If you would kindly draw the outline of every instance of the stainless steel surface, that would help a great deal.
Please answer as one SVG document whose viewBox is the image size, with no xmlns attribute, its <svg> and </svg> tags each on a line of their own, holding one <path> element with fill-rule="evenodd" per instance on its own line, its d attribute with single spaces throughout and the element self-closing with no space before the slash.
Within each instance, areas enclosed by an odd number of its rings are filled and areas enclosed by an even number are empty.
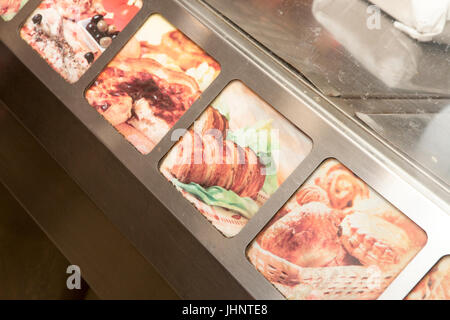
<svg viewBox="0 0 450 320">
<path fill-rule="evenodd" d="M 13 110 L 49 151 L 76 180 L 117 227 L 184 297 L 281 299 L 281 295 L 248 261 L 245 255 L 246 247 L 299 187 L 324 160 L 331 157 L 336 158 L 358 175 L 375 190 L 424 229 L 428 235 L 428 244 L 383 294 L 382 299 L 402 299 L 440 258 L 450 252 L 450 194 L 439 184 L 389 148 L 303 80 L 280 64 L 207 7 L 196 1 L 157 1 L 149 0 L 136 18 L 89 70 L 79 82 L 72 86 L 60 79 L 17 35 L 19 24 L 33 9 L 31 5 L 23 9 L 11 24 L 0 24 L 0 38 L 13 52 L 66 107 L 55 108 L 42 103 L 39 110 L 31 107 L 39 94 L 25 96 L 15 90 L 14 81 L 28 80 L 15 78 L 13 69 L 3 66 L 9 81 L 0 81 L 0 92 L 9 99 L 21 101 Z M 239 235 L 227 240 L 188 203 L 159 172 L 158 164 L 175 143 L 169 139 L 175 130 L 189 127 L 231 80 L 241 80 L 311 138 L 314 144 L 312 152 L 249 223 Z M 149 156 L 142 156 L 131 146 L 88 105 L 83 96 L 84 91 L 107 63 L 152 12 L 159 12 L 211 55 L 221 64 L 222 72 L 213 84 L 170 131 Z M 228 1 L 221 4 L 234 5 L 238 1 Z"/>
<path fill-rule="evenodd" d="M 399 149 L 404 151 L 409 157 L 422 164 L 445 182 L 450 185 L 450 109 L 444 109 L 442 112 L 434 114 L 370 114 L 358 113 L 357 116 L 375 131 L 392 144 Z"/>
<path fill-rule="evenodd" d="M 347 104 L 353 112 L 352 117 L 358 113 L 373 114 L 436 114 L 450 106 L 450 99 L 433 99 L 428 99 L 333 99 L 333 101 Z"/>
<path fill-rule="evenodd" d="M 367 10 L 370 3 L 360 0 L 203 0 L 236 24 L 251 36 L 302 74 L 326 95 L 345 97 L 387 97 L 450 96 L 450 47 L 433 43 L 419 43 L 393 27 L 393 19 L 383 14 L 380 18 L 380 28 L 370 29 L 367 25 L 370 14 Z"/>
<path fill-rule="evenodd" d="M 94 65 L 81 81 L 74 86 L 67 83 L 46 64 L 18 35 L 19 26 L 40 2 L 31 0 L 10 23 L 0 22 L 0 95 L 10 109 L 59 163 L 83 189 L 101 210 L 90 219 L 88 210 L 79 212 L 84 219 L 75 219 L 79 228 L 73 230 L 73 221 L 60 218 L 57 201 L 53 211 L 46 211 L 44 205 L 36 218 L 44 228 L 57 233 L 56 243 L 64 243 L 93 270 L 97 286 L 93 286 L 101 297 L 151 297 L 152 288 L 147 285 L 147 275 L 139 281 L 140 270 L 148 268 L 157 270 L 182 298 L 198 299 L 207 297 L 221 299 L 225 298 L 248 299 L 250 295 L 183 225 L 155 197 L 147 186 L 152 185 L 155 189 L 165 185 L 167 190 L 173 191 L 159 173 L 151 169 L 150 161 L 139 153 L 88 104 L 84 97 L 84 91 L 99 72 L 150 14 L 149 8 L 144 9 L 140 14 L 116 40 L 116 50 L 106 51 L 101 58 L 106 60 Z M 15 176 L 11 170 L 5 170 L 16 183 L 23 182 L 23 174 L 19 165 Z M 104 238 L 103 234 L 113 235 L 118 230 L 128 242 L 114 241 Z M 130 283 L 126 283 L 126 291 L 121 289 L 122 281 L 126 281 L 128 267 L 132 270 Z M 33 180 L 38 187 L 41 180 L 46 182 L 45 171 L 34 169 L 43 176 Z M 89 239 L 97 242 L 105 256 L 96 253 Z M 125 254 L 118 265 L 115 260 L 116 251 Z M 84 230 L 85 226 L 90 226 L 91 238 L 85 237 Z M 115 266 L 105 274 L 103 263 Z M 18 49 L 14 54 L 6 49 L 3 42 L 11 48 Z M 79 235 L 83 241 L 77 242 L 77 230 L 83 230 Z M 38 79 L 30 71 L 25 72 L 28 67 L 38 74 Z M 39 198 L 33 198 L 33 204 L 40 205 Z M 10 147 L 14 145 L 14 140 L 6 139 Z M 114 281 L 114 272 L 117 278 L 122 275 L 121 281 Z M 15 56 L 20 57 L 26 66 L 22 65 Z M 146 180 L 146 185 L 139 182 L 144 176 Z M 197 20 L 185 21 L 189 26 Z M 68 232 L 62 232 L 60 227 L 67 228 Z M 43 82 L 41 76 L 48 77 Z M 81 115 L 82 120 L 73 114 Z M 87 277 L 87 282 L 94 282 Z M 139 252 L 131 253 L 137 248 Z M 115 153 L 121 154 L 118 159 Z"/>
<path fill-rule="evenodd" d="M 0 183 L 0 249 L 2 253 L 0 260 L 0 300 L 34 300 L 59 299 L 63 300 L 76 299 L 84 299 L 88 288 L 87 284 L 83 281 L 81 285 L 81 290 L 68 290 L 66 283 L 67 276 L 66 270 L 70 263 L 53 244 L 4 185 Z M 2 113 L 0 123 L 5 121 Z"/>
<path fill-rule="evenodd" d="M 203 0 L 206 2 L 295 69 L 319 90 L 330 98 L 337 108 L 356 121 L 362 119 L 355 114 L 374 113 L 406 113 L 411 114 L 436 113 L 449 104 L 450 84 L 450 46 L 434 43 L 421 43 L 411 38 L 394 27 L 392 18 L 384 14 L 380 16 L 379 28 L 372 29 L 367 27 L 368 19 L 374 13 L 367 8 L 372 4 L 362 0 L 232 0 L 228 1 L 216 0 Z M 418 170 L 422 170 L 421 166 L 443 184 L 443 188 L 450 190 L 450 181 L 447 175 L 447 165 L 450 161 L 444 149 L 434 150 L 435 156 L 441 160 L 436 163 L 425 154 L 419 154 L 414 145 L 420 144 L 417 132 L 403 127 L 390 126 L 383 129 L 383 135 L 379 129 L 384 125 L 379 124 L 375 132 L 389 144 L 408 157 L 418 165 Z M 446 146 L 445 135 L 436 135 L 436 144 Z M 394 137 L 400 137 L 410 143 L 401 143 Z M 368 129 L 375 129 L 369 125 Z"/>
<path fill-rule="evenodd" d="M 434 118 L 446 119 L 450 104 L 450 100 L 443 99 L 345 99 L 333 98 L 332 100 L 338 107 L 342 111 L 349 117 L 359 121 L 361 125 L 373 131 L 380 140 L 398 150 L 398 154 L 403 154 L 407 160 L 412 162 L 417 166 L 417 170 L 421 170 L 430 175 L 430 177 L 440 183 L 443 188 L 450 192 L 450 180 L 447 172 L 450 159 L 446 147 L 448 144 L 448 125 L 441 121 L 433 121 L 428 124 L 426 129 L 405 121 L 396 126 L 389 122 L 389 115 L 397 116 L 398 119 L 412 117 L 425 118 L 424 114 Z M 416 148 L 423 140 L 422 135 L 431 131 L 438 132 L 433 136 L 433 140 L 427 147 Z M 438 161 L 430 158 L 428 152 L 431 152 Z M 374 121 L 377 115 L 384 115 L 377 118 L 381 121 Z M 369 116 L 373 119 L 369 123 L 367 120 Z"/>
<path fill-rule="evenodd" d="M 0 100 L 0 180 L 28 214 L 37 224 L 35 228 L 41 228 L 52 242 L 59 249 L 49 247 L 45 252 L 49 261 L 45 262 L 38 256 L 46 242 L 40 238 L 34 239 L 33 252 L 25 256 L 20 249 L 12 252 L 16 248 L 7 242 L 8 233 L 0 229 L 2 236 L 0 246 L 9 246 L 2 249 L 2 257 L 0 261 L 1 280 L 5 277 L 9 280 L 2 284 L 1 298 L 7 295 L 8 284 L 17 290 L 15 294 L 19 298 L 26 298 L 22 290 L 26 284 L 28 293 L 36 298 L 54 299 L 71 296 L 66 292 L 66 269 L 70 263 L 80 266 L 82 276 L 101 299 L 177 299 L 177 295 L 148 262 L 113 225 L 68 175 L 9 111 L 6 105 Z M 31 239 L 38 232 L 33 229 L 25 227 L 22 222 L 23 228 L 14 231 L 21 237 Z M 18 76 L 33 79 L 13 60 L 9 60 Z M 3 258 L 19 262 L 22 266 L 13 271 L 9 270 L 9 263 L 2 263 Z M 50 295 L 44 288 L 60 288 L 60 297 Z M 67 264 L 57 258 L 58 249 L 68 259 Z M 0 43 L 0 66 L 6 54 Z M 1 212 L 2 219 L 7 219 L 8 213 Z M 41 102 L 51 104 L 51 99 L 47 98 Z M 46 275 L 46 271 L 55 272 L 53 276 Z M 40 288 L 33 288 L 33 284 L 40 284 Z M 43 266 L 49 270 L 43 271 L 38 268 Z M 35 274 L 34 280 L 32 274 L 28 275 L 32 269 Z M 60 108 L 65 106 L 55 104 Z"/>
</svg>

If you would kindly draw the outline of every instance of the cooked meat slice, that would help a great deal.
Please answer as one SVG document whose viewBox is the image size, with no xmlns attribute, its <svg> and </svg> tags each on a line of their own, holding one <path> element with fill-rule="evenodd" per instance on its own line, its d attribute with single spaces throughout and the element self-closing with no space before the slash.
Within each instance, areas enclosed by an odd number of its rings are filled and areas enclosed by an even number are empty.
<svg viewBox="0 0 450 320">
<path fill-rule="evenodd" d="M 206 187 L 215 186 L 219 186 L 234 192 L 242 197 L 248 197 L 255 198 L 265 182 L 264 167 L 255 153 L 249 148 L 242 148 L 232 141 L 224 140 L 222 138 L 207 134 L 202 136 L 193 131 L 189 131 L 174 148 L 171 152 L 170 161 L 168 161 L 170 171 L 180 182 L 187 183 L 193 182 Z"/>
</svg>

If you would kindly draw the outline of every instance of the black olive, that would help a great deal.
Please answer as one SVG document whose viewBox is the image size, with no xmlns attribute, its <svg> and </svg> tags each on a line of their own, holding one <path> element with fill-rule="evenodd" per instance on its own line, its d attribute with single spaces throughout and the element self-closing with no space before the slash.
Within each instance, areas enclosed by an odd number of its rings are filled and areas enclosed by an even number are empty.
<svg viewBox="0 0 450 320">
<path fill-rule="evenodd" d="M 337 236 L 340 237 L 341 237 L 343 232 L 343 230 L 341 226 L 338 227 Z"/>
<path fill-rule="evenodd" d="M 87 30 L 91 32 L 96 31 L 96 24 L 95 24 L 91 22 L 92 23 L 89 23 L 86 27 Z"/>
<path fill-rule="evenodd" d="M 92 23 L 96 24 L 101 20 L 102 20 L 104 16 L 102 15 L 95 15 L 91 20 Z"/>
<path fill-rule="evenodd" d="M 96 41 L 99 42 L 100 42 L 100 39 L 104 37 L 103 36 L 101 33 L 95 33 L 93 36 Z"/>
<path fill-rule="evenodd" d="M 33 23 L 36 24 L 40 24 L 42 21 L 42 15 L 40 14 L 36 14 L 32 19 Z"/>
<path fill-rule="evenodd" d="M 86 52 L 85 56 L 84 56 L 88 63 L 91 64 L 93 62 L 95 57 L 93 53 L 91 52 L 87 53 Z"/>
<path fill-rule="evenodd" d="M 114 32 L 116 33 L 111 34 L 111 38 L 113 39 L 117 38 L 117 37 L 119 34 L 119 32 Z"/>
</svg>

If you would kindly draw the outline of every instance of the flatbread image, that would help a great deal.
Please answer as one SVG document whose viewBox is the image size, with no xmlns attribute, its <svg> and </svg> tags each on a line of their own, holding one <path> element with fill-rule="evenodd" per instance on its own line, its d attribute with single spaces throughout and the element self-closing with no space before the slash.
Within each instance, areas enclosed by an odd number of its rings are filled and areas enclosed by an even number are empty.
<svg viewBox="0 0 450 320">
<path fill-rule="evenodd" d="M 137 149 L 143 154 L 148 154 L 198 98 L 220 73 L 220 67 L 218 63 L 160 15 L 152 15 L 135 35 L 103 71 L 86 93 L 86 100 Z"/>
</svg>

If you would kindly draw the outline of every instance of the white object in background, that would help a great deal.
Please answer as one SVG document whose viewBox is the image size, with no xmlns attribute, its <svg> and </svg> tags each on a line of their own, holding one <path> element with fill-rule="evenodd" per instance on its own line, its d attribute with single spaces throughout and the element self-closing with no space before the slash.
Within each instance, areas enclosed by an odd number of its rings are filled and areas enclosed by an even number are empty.
<svg viewBox="0 0 450 320">
<path fill-rule="evenodd" d="M 367 12 L 367 3 L 363 1 L 335 0 L 314 0 L 312 7 L 313 16 L 349 53 L 372 74 L 391 88 L 411 89 L 411 81 L 418 73 L 418 65 L 424 52 L 419 45 L 405 34 L 393 28 L 378 29 L 370 30 L 361 26 L 366 26 Z"/>
<path fill-rule="evenodd" d="M 398 20 L 394 24 L 395 27 L 411 36 L 411 37 L 420 41 L 433 41 L 450 44 L 450 0 L 368 0 L 393 17 Z"/>
</svg>

